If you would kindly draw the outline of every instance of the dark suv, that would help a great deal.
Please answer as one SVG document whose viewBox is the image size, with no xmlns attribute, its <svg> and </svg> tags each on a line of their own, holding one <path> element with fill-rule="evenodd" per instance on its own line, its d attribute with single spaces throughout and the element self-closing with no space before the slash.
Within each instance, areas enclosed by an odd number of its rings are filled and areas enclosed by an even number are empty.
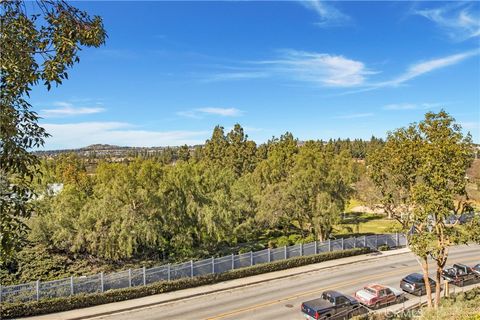
<svg viewBox="0 0 480 320">
<path fill-rule="evenodd" d="M 403 278 L 400 283 L 400 288 L 404 291 L 418 296 L 426 294 L 426 288 L 423 275 L 419 273 L 413 273 Z M 429 279 L 432 293 L 435 290 L 436 284 L 434 280 L 430 278 Z"/>
</svg>

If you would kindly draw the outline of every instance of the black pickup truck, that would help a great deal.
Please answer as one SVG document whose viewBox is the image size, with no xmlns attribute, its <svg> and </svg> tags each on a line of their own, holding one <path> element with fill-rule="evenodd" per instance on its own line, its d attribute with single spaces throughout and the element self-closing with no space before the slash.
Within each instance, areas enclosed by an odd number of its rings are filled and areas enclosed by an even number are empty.
<svg viewBox="0 0 480 320">
<path fill-rule="evenodd" d="M 359 314 L 357 311 L 361 309 L 358 301 L 352 297 L 343 294 L 336 291 L 326 291 L 322 293 L 321 298 L 303 302 L 301 306 L 301 310 L 306 319 L 312 320 L 335 319 L 348 319 L 355 315 Z"/>
<path fill-rule="evenodd" d="M 478 279 L 478 275 L 472 268 L 467 266 L 463 264 L 454 264 L 453 266 L 448 268 L 444 269 L 442 273 L 442 277 L 447 281 L 451 282 L 457 286 L 462 286 L 466 283 Z"/>
</svg>

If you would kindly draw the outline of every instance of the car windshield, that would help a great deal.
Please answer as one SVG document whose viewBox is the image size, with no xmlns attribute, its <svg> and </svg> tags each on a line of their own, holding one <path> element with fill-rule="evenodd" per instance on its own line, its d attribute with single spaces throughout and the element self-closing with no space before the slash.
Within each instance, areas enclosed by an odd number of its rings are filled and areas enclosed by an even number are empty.
<svg viewBox="0 0 480 320">
<path fill-rule="evenodd" d="M 374 289 L 367 287 L 365 287 L 364 290 L 371 294 L 376 295 L 376 291 Z"/>
<path fill-rule="evenodd" d="M 456 270 L 458 269 L 453 268 L 449 268 L 445 271 L 450 274 L 456 274 Z"/>
<path fill-rule="evenodd" d="M 419 283 L 423 283 L 424 282 L 422 277 L 421 277 L 417 275 L 413 274 L 408 276 L 407 275 L 406 280 L 407 280 L 411 282 Z"/>
</svg>

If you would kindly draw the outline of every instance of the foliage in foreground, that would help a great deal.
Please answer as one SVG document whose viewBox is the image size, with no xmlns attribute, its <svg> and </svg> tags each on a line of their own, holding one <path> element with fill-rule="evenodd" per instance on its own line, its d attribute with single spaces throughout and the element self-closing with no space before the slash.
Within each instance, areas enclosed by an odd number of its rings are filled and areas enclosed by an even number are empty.
<svg viewBox="0 0 480 320">
<path fill-rule="evenodd" d="M 467 181 L 466 177 L 467 171 L 473 161 L 471 135 L 464 135 L 461 128 L 449 114 L 442 110 L 437 113 L 427 112 L 423 121 L 396 130 L 388 134 L 385 145 L 369 155 L 368 161 L 371 178 L 382 194 L 381 201 L 386 211 L 401 223 L 403 230 L 408 236 L 409 247 L 420 260 L 427 289 L 427 300 L 430 307 L 432 302 L 428 277 L 428 257 L 436 262 L 436 273 L 435 308 L 440 298 L 441 273 L 447 262 L 449 247 L 456 244 L 479 240 L 477 232 L 480 228 L 480 221 L 475 217 L 468 222 L 469 228 L 457 228 L 461 215 L 474 212 L 466 189 Z M 446 223 L 453 216 L 455 223 Z"/>
<path fill-rule="evenodd" d="M 25 2 L 18 0 L 0 1 L 1 14 L 0 61 L 1 70 L 0 75 L 0 263 L 9 260 L 14 253 L 23 246 L 28 229 L 24 221 L 35 211 L 31 201 L 34 194 L 32 182 L 38 175 L 37 165 L 39 159 L 29 151 L 33 148 L 43 146 L 45 138 L 49 136 L 38 124 L 38 115 L 32 110 L 28 98 L 33 87 L 41 81 L 49 90 L 52 84 L 59 85 L 68 77 L 67 70 L 79 61 L 78 52 L 83 47 L 98 47 L 105 42 L 106 35 L 100 16 L 90 17 L 87 13 L 72 6 L 65 1 L 40 0 L 36 2 L 36 11 L 27 13 Z"/>
<path fill-rule="evenodd" d="M 212 284 L 223 281 L 235 279 L 302 266 L 315 263 L 352 256 L 369 253 L 371 251 L 367 248 L 359 248 L 347 250 L 323 253 L 316 255 L 292 258 L 235 270 L 219 274 L 213 274 L 191 278 L 185 278 L 168 282 L 158 282 L 150 285 L 125 289 L 112 290 L 107 292 L 73 296 L 64 298 L 58 298 L 42 300 L 38 302 L 22 303 L 5 303 L 1 305 L 1 316 L 7 318 L 22 317 L 64 311 L 131 299 L 178 290 Z"/>
</svg>

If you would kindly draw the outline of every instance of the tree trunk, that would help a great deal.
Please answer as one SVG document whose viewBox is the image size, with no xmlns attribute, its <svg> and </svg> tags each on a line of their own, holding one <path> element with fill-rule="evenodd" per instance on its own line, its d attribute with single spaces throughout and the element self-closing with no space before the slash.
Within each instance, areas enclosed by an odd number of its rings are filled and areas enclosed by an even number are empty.
<svg viewBox="0 0 480 320">
<path fill-rule="evenodd" d="M 440 295 L 441 285 L 441 281 L 442 267 L 438 266 L 437 265 L 436 276 L 436 281 L 435 298 L 434 305 L 435 309 L 438 309 L 439 303 L 441 297 Z"/>
<path fill-rule="evenodd" d="M 424 280 L 425 284 L 425 288 L 427 296 L 427 300 L 428 308 L 432 308 L 432 299 L 431 288 L 429 278 L 429 273 L 428 258 L 426 257 L 422 257 L 422 265 Z"/>
</svg>

